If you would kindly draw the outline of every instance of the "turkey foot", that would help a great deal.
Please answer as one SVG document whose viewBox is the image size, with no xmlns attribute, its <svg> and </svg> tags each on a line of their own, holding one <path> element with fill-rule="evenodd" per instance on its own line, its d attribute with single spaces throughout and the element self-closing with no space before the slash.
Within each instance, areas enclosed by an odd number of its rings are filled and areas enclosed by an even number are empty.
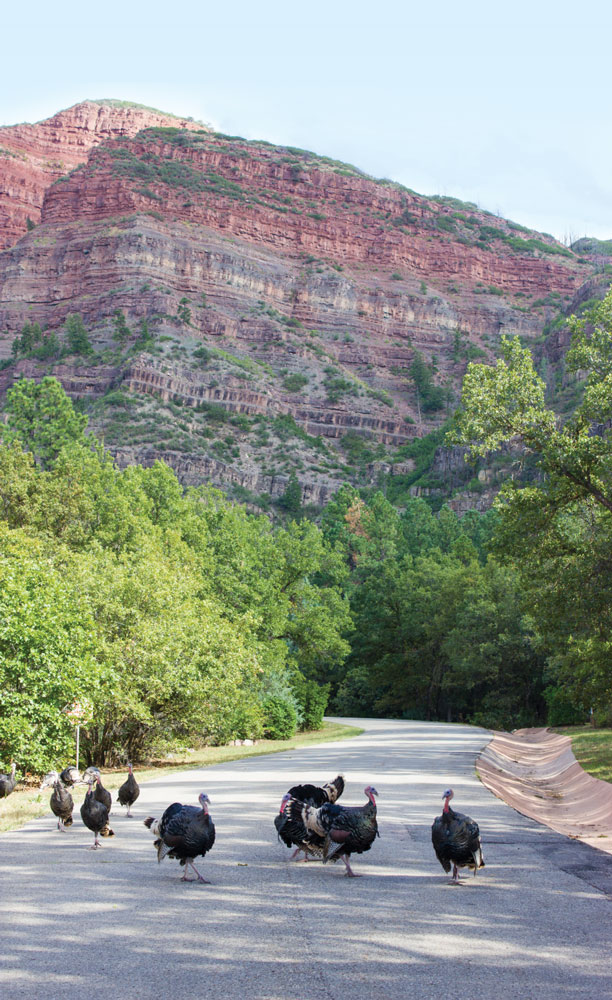
<svg viewBox="0 0 612 1000">
<path fill-rule="evenodd" d="M 345 876 L 348 877 L 362 877 L 360 873 L 355 873 L 352 869 L 349 862 L 347 855 L 340 855 L 340 856 L 346 867 Z"/>
<path fill-rule="evenodd" d="M 193 881 L 205 884 L 211 884 L 210 881 L 203 878 L 192 861 L 186 861 L 185 871 L 180 881 L 189 882 Z M 187 875 L 187 866 L 193 869 L 196 875 L 196 879 L 188 878 Z"/>
</svg>

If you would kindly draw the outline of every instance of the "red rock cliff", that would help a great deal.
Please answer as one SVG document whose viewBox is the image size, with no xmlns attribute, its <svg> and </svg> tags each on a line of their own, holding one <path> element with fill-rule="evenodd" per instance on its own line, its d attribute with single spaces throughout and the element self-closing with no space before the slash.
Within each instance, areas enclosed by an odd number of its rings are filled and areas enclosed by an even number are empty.
<svg viewBox="0 0 612 1000">
<path fill-rule="evenodd" d="M 85 162 L 91 149 L 100 143 L 119 136 L 132 136 L 142 129 L 151 126 L 176 126 L 187 129 L 202 129 L 202 125 L 134 105 L 125 105 L 118 102 L 100 102 L 86 101 L 60 112 L 49 119 L 35 124 L 23 124 L 0 128 L 0 250 L 13 244 L 27 229 L 27 218 L 34 224 L 39 222 L 44 194 L 55 179 Z"/>
</svg>

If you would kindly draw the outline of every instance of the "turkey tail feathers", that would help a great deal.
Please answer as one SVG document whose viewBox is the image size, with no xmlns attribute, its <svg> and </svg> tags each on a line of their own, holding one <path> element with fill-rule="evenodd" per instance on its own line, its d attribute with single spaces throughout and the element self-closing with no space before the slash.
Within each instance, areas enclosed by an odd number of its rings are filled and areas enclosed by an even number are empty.
<svg viewBox="0 0 612 1000">
<path fill-rule="evenodd" d="M 115 835 L 113 830 L 109 827 L 108 822 L 100 832 L 100 836 L 105 837 L 111 837 Z"/>
<path fill-rule="evenodd" d="M 166 844 L 160 837 L 154 841 L 154 846 L 157 850 L 158 862 L 159 863 L 168 855 L 172 848 Z"/>
<path fill-rule="evenodd" d="M 330 803 L 334 804 L 344 791 L 345 783 L 342 775 L 338 775 L 332 782 L 326 783 L 322 786 L 323 791 L 325 792 Z"/>
</svg>

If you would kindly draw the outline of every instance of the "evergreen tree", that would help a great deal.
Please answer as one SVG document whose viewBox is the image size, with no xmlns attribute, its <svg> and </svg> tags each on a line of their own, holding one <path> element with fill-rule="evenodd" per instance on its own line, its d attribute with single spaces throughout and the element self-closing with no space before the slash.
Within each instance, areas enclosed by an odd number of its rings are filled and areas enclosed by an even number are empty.
<svg viewBox="0 0 612 1000">
<path fill-rule="evenodd" d="M 86 355 L 90 354 L 92 350 L 92 346 L 81 315 L 77 313 L 68 314 L 65 325 L 66 340 L 70 353 Z"/>
</svg>

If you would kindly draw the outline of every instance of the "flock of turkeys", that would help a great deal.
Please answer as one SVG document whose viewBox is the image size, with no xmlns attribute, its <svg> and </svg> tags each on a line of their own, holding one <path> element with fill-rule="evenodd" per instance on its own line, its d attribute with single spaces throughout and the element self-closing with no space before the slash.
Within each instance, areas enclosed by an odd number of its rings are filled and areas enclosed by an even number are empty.
<svg viewBox="0 0 612 1000">
<path fill-rule="evenodd" d="M 339 774 L 334 780 L 321 786 L 310 784 L 294 785 L 283 797 L 274 823 L 279 839 L 290 848 L 294 848 L 291 860 L 303 853 L 303 860 L 315 859 L 327 863 L 343 862 L 346 876 L 356 877 L 349 860 L 352 855 L 369 851 L 378 835 L 376 797 L 380 793 L 370 784 L 363 790 L 367 800 L 362 806 L 344 806 L 337 803 L 344 790 L 344 778 Z M 149 816 L 143 822 L 153 835 L 159 863 L 166 857 L 177 859 L 184 870 L 181 880 L 209 884 L 194 865 L 195 858 L 206 855 L 215 843 L 215 827 L 209 811 L 210 798 L 203 791 L 199 796 L 199 806 L 174 803 L 167 807 L 159 819 Z M 57 820 L 58 831 L 64 831 L 72 825 L 74 804 L 70 789 L 76 785 L 87 784 L 88 790 L 80 811 L 83 823 L 94 835 L 93 850 L 100 846 L 99 837 L 111 837 L 115 835 L 108 822 L 113 802 L 111 794 L 103 785 L 100 770 L 89 766 L 82 776 L 75 767 L 67 767 L 60 773 L 53 771 L 46 775 L 40 788 L 52 787 L 50 807 Z M 445 872 L 452 872 L 452 884 L 459 884 L 459 869 L 466 867 L 475 871 L 484 865 L 478 824 L 468 816 L 454 811 L 449 804 L 455 793 L 450 787 L 444 793 L 444 811 L 434 820 L 431 830 L 434 851 Z M 132 765 L 128 763 L 128 777 L 116 793 L 119 804 L 127 807 L 127 815 L 132 816 L 131 807 L 139 797 L 140 789 L 133 774 Z M 16 767 L 13 763 L 10 775 L 0 773 L 0 799 L 14 791 Z"/>
</svg>

